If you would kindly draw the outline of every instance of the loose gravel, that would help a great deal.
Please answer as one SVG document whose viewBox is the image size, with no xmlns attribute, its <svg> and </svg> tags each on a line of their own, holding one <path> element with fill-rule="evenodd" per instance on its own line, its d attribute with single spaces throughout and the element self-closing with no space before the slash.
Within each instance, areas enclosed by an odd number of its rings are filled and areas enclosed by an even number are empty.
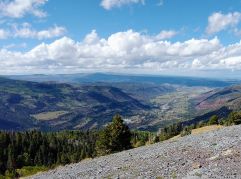
<svg viewBox="0 0 241 179">
<path fill-rule="evenodd" d="M 28 178 L 35 179 L 72 179 L 79 178 L 88 179 L 111 178 L 118 178 L 122 179 L 131 178 L 137 178 L 141 179 L 148 178 L 158 179 L 165 178 L 183 178 L 187 179 L 210 178 L 241 178 L 241 126 L 233 126 L 231 127 L 227 127 L 214 131 L 208 132 L 204 134 L 195 135 L 191 135 L 174 140 L 170 140 L 163 142 L 126 151 L 93 159 L 88 159 L 76 164 L 72 164 L 57 168 L 53 170 L 35 175 Z"/>
</svg>

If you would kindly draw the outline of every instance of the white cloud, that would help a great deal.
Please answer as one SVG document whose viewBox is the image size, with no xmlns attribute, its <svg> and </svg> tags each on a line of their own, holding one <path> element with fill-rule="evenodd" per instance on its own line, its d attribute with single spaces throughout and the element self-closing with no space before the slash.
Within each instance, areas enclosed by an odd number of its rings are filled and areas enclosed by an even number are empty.
<svg viewBox="0 0 241 179">
<path fill-rule="evenodd" d="M 198 70 L 241 69 L 241 42 L 236 44 L 231 45 L 224 47 L 216 37 L 212 39 L 192 39 L 182 42 L 178 42 L 172 43 L 168 41 L 159 40 L 159 34 L 151 36 L 130 30 L 122 32 L 115 33 L 106 38 L 100 38 L 94 29 L 90 34 L 87 34 L 83 41 L 75 41 L 67 37 L 61 38 L 49 44 L 42 43 L 31 50 L 27 52 L 13 52 L 6 49 L 0 50 L 0 72 L 17 73 L 15 72 L 43 73 L 54 72 L 52 73 L 65 72 L 77 72 L 89 70 L 90 71 L 100 70 L 105 71 L 127 70 L 132 71 L 148 71 L 152 73 L 167 70 L 171 71 L 184 70 L 189 70 L 193 69 Z"/>
<path fill-rule="evenodd" d="M 16 48 L 14 49 L 18 48 L 21 48 L 22 49 L 27 47 L 27 44 L 25 43 L 16 44 L 14 43 L 10 43 L 12 44 L 5 45 L 4 44 L 3 49 L 11 49 Z"/>
<path fill-rule="evenodd" d="M 166 39 L 169 39 L 175 36 L 176 34 L 177 36 L 177 32 L 172 30 L 167 31 L 165 30 L 161 31 L 157 36 L 157 38 L 160 40 Z"/>
<path fill-rule="evenodd" d="M 29 38 L 41 40 L 45 39 L 49 39 L 57 37 L 63 36 L 67 31 L 65 27 L 59 26 L 56 25 L 47 29 L 41 30 L 37 30 L 33 28 L 32 28 L 31 24 L 27 23 L 24 23 L 20 25 L 16 24 L 10 24 L 10 28 L 2 29 L 0 27 L 0 39 L 15 38 Z"/>
<path fill-rule="evenodd" d="M 97 35 L 96 30 L 92 30 L 91 33 L 87 34 L 84 40 L 84 43 L 88 44 L 92 44 L 98 42 L 99 40 L 98 33 Z"/>
<path fill-rule="evenodd" d="M 59 26 L 55 26 L 46 30 L 39 31 L 36 33 L 36 37 L 39 39 L 46 39 L 56 37 L 62 36 L 66 31 L 67 30 L 63 27 Z"/>
<path fill-rule="evenodd" d="M 206 29 L 206 32 L 209 34 L 213 34 L 219 32 L 228 28 L 229 27 L 235 27 L 241 20 L 241 13 L 237 12 L 230 13 L 226 14 L 222 14 L 221 12 L 215 12 L 217 13 L 213 13 L 210 17 L 209 15 L 208 21 L 208 25 Z"/>
<path fill-rule="evenodd" d="M 23 17 L 28 14 L 31 14 L 37 17 L 45 17 L 46 15 L 46 11 L 45 13 L 42 9 L 41 11 L 41 6 L 42 6 L 48 1 L 46 0 L 15 0 L 9 1 L 11 0 L 4 0 L 6 1 L 1 0 L 0 3 L 0 15 L 2 16 L 14 18 L 19 18 Z"/>
<path fill-rule="evenodd" d="M 89 35 L 88 33 L 82 41 L 75 41 L 67 37 L 61 38 L 49 44 L 43 43 L 26 52 L 15 52 L 5 49 L 0 49 L 0 73 L 63 73 L 87 71 L 110 71 L 145 72 L 156 73 L 164 71 L 172 72 L 183 71 L 200 71 L 205 70 L 209 71 L 222 70 L 241 70 L 241 42 L 227 46 L 223 46 L 217 37 L 210 39 L 192 39 L 185 41 L 172 43 L 168 41 L 158 40 L 159 34 L 152 36 L 130 30 L 122 32 L 115 33 L 106 38 L 100 38 L 94 29 Z"/>
<path fill-rule="evenodd" d="M 241 35 L 241 30 L 237 28 L 236 27 L 233 31 L 235 35 L 240 37 Z"/>
<path fill-rule="evenodd" d="M 9 34 L 9 32 L 3 29 L 0 29 L 0 39 L 4 39 L 8 38 Z"/>
<path fill-rule="evenodd" d="M 23 38 L 32 38 L 41 40 L 44 39 L 48 39 L 56 37 L 59 37 L 65 34 L 66 30 L 64 27 L 58 26 L 51 27 L 45 30 L 42 30 L 38 31 L 32 28 L 30 24 L 28 23 L 24 23 L 19 27 L 17 24 L 13 25 L 13 30 L 12 34 L 14 37 Z"/>
<path fill-rule="evenodd" d="M 200 60 L 196 58 L 196 60 L 195 58 L 192 62 L 192 68 L 199 68 L 203 67 L 203 65 Z"/>
<path fill-rule="evenodd" d="M 138 3 L 144 4 L 146 2 L 143 0 L 102 0 L 101 3 L 101 5 L 104 9 L 109 10 L 116 7 L 120 7 L 126 5 Z"/>
</svg>

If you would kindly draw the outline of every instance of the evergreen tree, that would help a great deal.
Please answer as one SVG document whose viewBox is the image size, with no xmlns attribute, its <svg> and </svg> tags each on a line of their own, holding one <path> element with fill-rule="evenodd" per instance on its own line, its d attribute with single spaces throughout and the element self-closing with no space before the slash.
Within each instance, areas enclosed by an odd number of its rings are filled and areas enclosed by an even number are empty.
<svg viewBox="0 0 241 179">
<path fill-rule="evenodd" d="M 103 155 L 111 153 L 112 149 L 111 144 L 111 129 L 110 125 L 109 125 L 104 128 L 104 129 L 99 132 L 97 141 L 96 142 L 96 149 L 97 155 Z"/>
<path fill-rule="evenodd" d="M 10 172 L 11 171 L 14 169 L 14 160 L 13 151 L 13 147 L 10 145 L 9 144 L 8 151 L 7 164 L 7 168 Z"/>
<path fill-rule="evenodd" d="M 120 115 L 115 115 L 113 118 L 112 123 L 106 126 L 99 134 L 96 144 L 96 150 L 98 155 L 103 155 L 108 154 L 114 152 L 125 150 L 131 148 L 131 133 L 128 126 L 124 124 L 124 122 L 121 117 Z"/>
<path fill-rule="evenodd" d="M 124 122 L 121 117 L 120 115 L 116 115 L 113 117 L 113 121 L 111 125 L 110 124 L 111 134 L 111 143 L 112 151 L 120 151 L 125 150 L 131 148 L 131 142 L 130 144 L 131 138 L 131 133 L 128 126 L 124 124 Z"/>
<path fill-rule="evenodd" d="M 4 175 L 8 178 L 14 178 L 17 174 L 15 169 L 19 169 L 25 166 L 47 166 L 47 167 L 58 164 L 66 164 L 72 162 L 77 162 L 86 157 L 93 157 L 95 154 L 96 132 L 91 132 L 69 131 L 44 133 L 37 131 L 15 132 L 0 132 L 0 176 Z M 81 157 L 81 152 L 83 154 Z"/>
<path fill-rule="evenodd" d="M 237 125 L 241 124 L 241 111 L 237 112 L 231 112 L 228 117 L 224 122 L 225 125 Z"/>
<path fill-rule="evenodd" d="M 211 125 L 215 125 L 219 123 L 219 120 L 217 115 L 214 115 L 209 119 L 208 124 Z"/>
</svg>

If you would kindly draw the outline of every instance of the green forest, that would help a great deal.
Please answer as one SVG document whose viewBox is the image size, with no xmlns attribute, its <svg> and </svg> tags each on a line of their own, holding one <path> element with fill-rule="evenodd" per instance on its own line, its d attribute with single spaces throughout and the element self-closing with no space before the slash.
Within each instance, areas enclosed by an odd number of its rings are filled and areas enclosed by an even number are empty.
<svg viewBox="0 0 241 179">
<path fill-rule="evenodd" d="M 144 145 L 148 142 L 150 142 L 150 137 L 155 136 L 149 132 L 133 131 L 131 132 L 128 127 L 123 121 L 119 115 L 117 115 L 113 118 L 113 122 L 106 126 L 103 130 L 98 131 L 88 131 L 84 132 L 78 131 L 43 132 L 37 130 L 20 132 L 14 132 L 0 131 L 0 178 L 12 178 L 35 173 L 39 170 L 43 170 L 70 163 L 78 162 L 85 159 L 120 151 L 127 149 Z"/>
<path fill-rule="evenodd" d="M 55 165 L 65 164 L 73 162 L 77 162 L 85 158 L 92 157 L 95 155 L 95 149 L 96 133 L 92 132 L 68 131 L 59 132 L 53 133 L 45 133 L 38 131 L 28 131 L 24 132 L 0 132 L 0 174 L 7 176 L 11 178 L 19 176 L 16 170 L 25 166 L 46 166 L 51 167 Z"/>
<path fill-rule="evenodd" d="M 78 162 L 84 159 L 113 153 L 132 148 L 165 140 L 179 134 L 183 136 L 191 134 L 192 129 L 201 127 L 207 125 L 221 124 L 222 125 L 234 125 L 241 124 L 241 112 L 232 112 L 227 119 L 219 119 L 218 116 L 213 116 L 207 121 L 189 126 L 184 126 L 179 123 L 171 125 L 160 130 L 159 134 L 142 131 L 130 131 L 129 127 L 127 126 L 119 115 L 114 116 L 112 122 L 107 125 L 106 127 L 99 131 L 88 131 L 84 132 L 80 131 L 41 132 L 36 130 L 20 132 L 14 132 L 0 131 L 0 178 L 14 178 L 33 174 L 39 171 L 47 170 L 56 166 L 61 165 Z"/>
</svg>

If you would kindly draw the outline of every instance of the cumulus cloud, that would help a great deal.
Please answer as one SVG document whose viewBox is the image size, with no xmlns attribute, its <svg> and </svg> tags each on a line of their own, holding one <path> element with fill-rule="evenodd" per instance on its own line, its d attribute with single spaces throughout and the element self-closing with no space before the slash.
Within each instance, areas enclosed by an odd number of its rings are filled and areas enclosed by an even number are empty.
<svg viewBox="0 0 241 179">
<path fill-rule="evenodd" d="M 13 25 L 13 32 L 12 32 L 14 37 L 25 38 L 32 38 L 41 40 L 44 39 L 48 39 L 61 36 L 64 34 L 65 34 L 66 30 L 64 27 L 58 26 L 51 27 L 45 30 L 42 30 L 38 31 L 32 28 L 30 24 L 28 23 L 23 23 L 20 27 L 17 25 Z"/>
<path fill-rule="evenodd" d="M 42 30 L 37 30 L 32 27 L 31 24 L 27 23 L 23 23 L 24 24 L 12 24 L 11 23 L 10 28 L 2 29 L 0 29 L 0 39 L 15 38 L 29 38 L 41 40 L 54 38 L 57 37 L 63 36 L 67 31 L 65 27 L 55 25 L 55 26 Z"/>
<path fill-rule="evenodd" d="M 96 30 L 92 30 L 91 33 L 87 34 L 84 40 L 84 43 L 89 44 L 97 43 L 99 41 L 99 37 L 97 33 L 96 34 Z"/>
<path fill-rule="evenodd" d="M 139 3 L 143 4 L 146 2 L 143 0 L 102 0 L 100 5 L 104 8 L 104 9 L 109 10 L 116 7 L 120 7 L 125 5 Z"/>
<path fill-rule="evenodd" d="M 225 69 L 237 70 L 241 70 L 241 42 L 227 46 L 223 46 L 217 37 L 210 39 L 192 39 L 181 42 L 177 42 L 173 43 L 165 40 L 160 40 L 159 34 L 151 36 L 134 31 L 130 30 L 115 33 L 106 38 L 100 38 L 95 29 L 90 33 L 81 41 L 76 41 L 70 38 L 66 37 L 61 38 L 51 43 L 42 43 L 27 52 L 15 52 L 5 49 L 0 49 L 0 72 L 20 72 L 25 72 L 36 73 L 41 72 L 46 73 L 51 71 L 55 73 L 62 72 L 78 72 L 87 70 L 92 71 L 98 70 L 105 71 L 128 70 L 132 72 L 138 70 L 142 71 L 159 72 L 163 70 L 175 71 L 178 70 L 221 70 Z"/>
<path fill-rule="evenodd" d="M 209 16 L 208 21 L 208 25 L 206 29 L 206 32 L 209 34 L 213 34 L 219 32 L 228 28 L 229 27 L 235 27 L 241 20 L 241 13 L 237 12 L 230 13 L 226 14 L 222 14 L 221 12 L 216 12 Z"/>
<path fill-rule="evenodd" d="M 40 9 L 47 1 L 47 0 L 8 0 L 1 0 L 0 3 L 0 15 L 2 16 L 14 18 L 21 18 L 28 14 L 31 14 L 37 17 L 45 17 L 47 13 Z"/>
<path fill-rule="evenodd" d="M 177 32 L 173 30 L 168 30 L 170 31 L 164 30 L 160 32 L 157 36 L 158 39 L 161 40 L 165 39 L 169 39 L 175 36 L 176 34 L 177 36 Z"/>
</svg>

